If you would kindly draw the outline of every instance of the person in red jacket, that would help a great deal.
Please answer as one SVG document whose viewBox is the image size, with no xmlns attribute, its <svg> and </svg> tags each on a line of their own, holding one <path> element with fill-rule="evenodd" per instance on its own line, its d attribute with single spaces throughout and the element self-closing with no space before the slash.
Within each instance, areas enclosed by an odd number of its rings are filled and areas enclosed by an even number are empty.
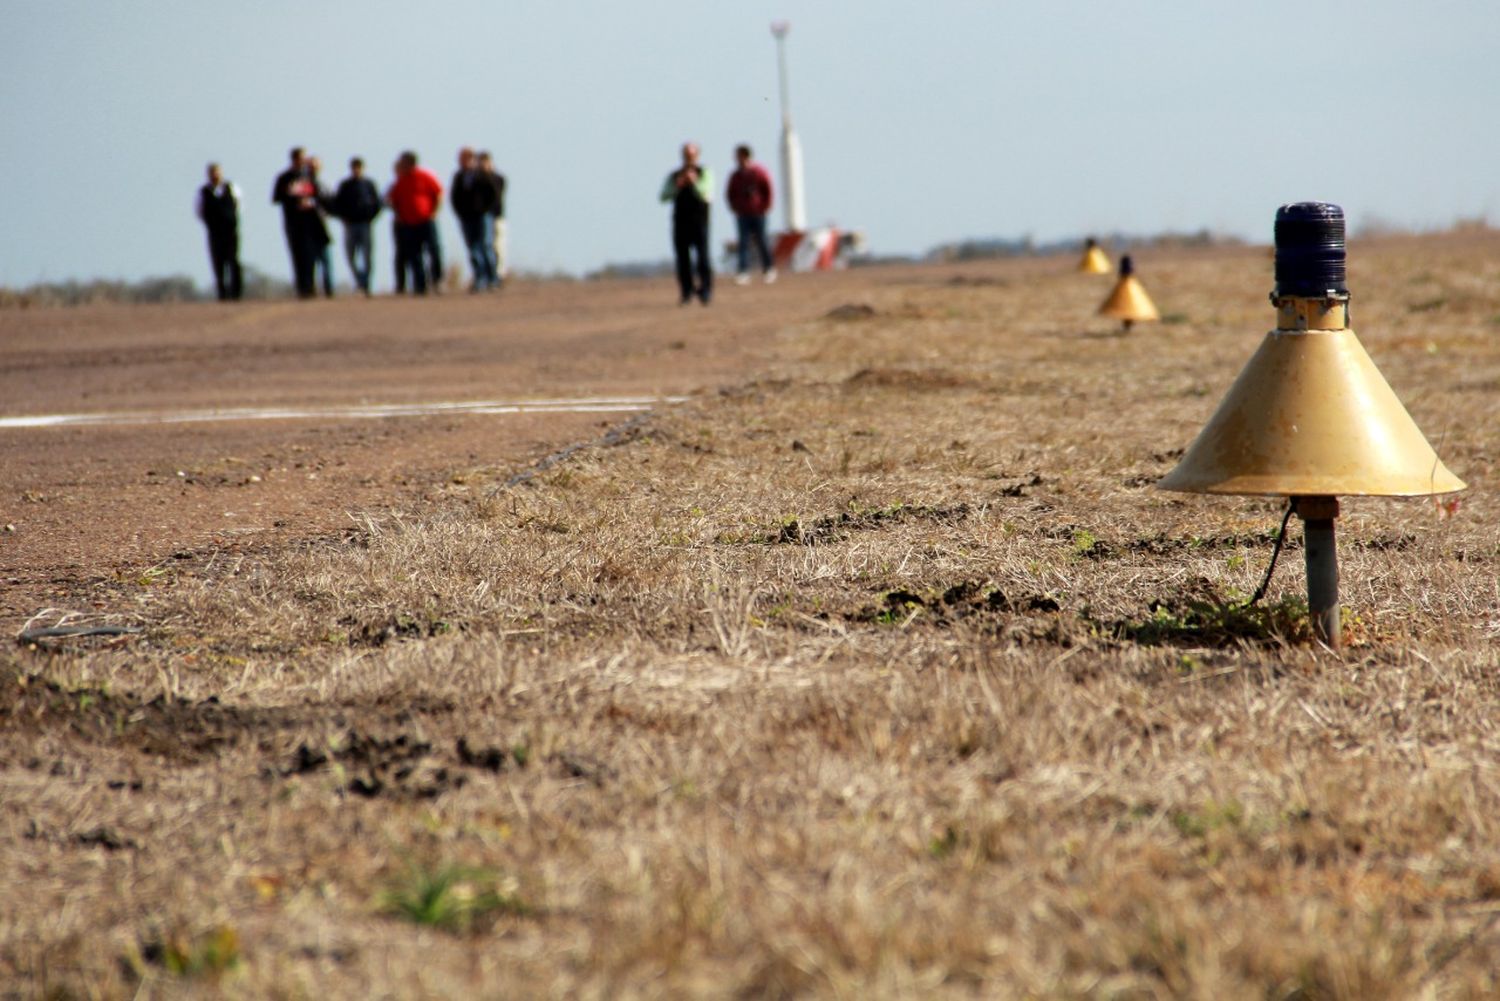
<svg viewBox="0 0 1500 1001">
<path fill-rule="evenodd" d="M 771 178 L 763 166 L 752 160 L 751 147 L 742 144 L 735 149 L 735 156 L 738 166 L 729 179 L 727 191 L 728 202 L 736 217 L 738 234 L 738 265 L 737 284 L 746 284 L 749 280 L 749 256 L 752 243 L 757 250 L 761 261 L 764 282 L 775 282 L 777 274 L 767 242 L 766 217 L 772 207 L 773 193 Z"/>
<path fill-rule="evenodd" d="M 396 163 L 396 177 L 385 198 L 394 211 L 396 293 L 405 293 L 407 272 L 411 274 L 414 294 L 425 295 L 428 285 L 428 264 L 424 257 L 431 254 L 434 283 L 438 278 L 439 258 L 435 217 L 442 202 L 443 188 L 436 176 L 418 165 L 417 154 L 408 150 L 402 153 Z"/>
</svg>

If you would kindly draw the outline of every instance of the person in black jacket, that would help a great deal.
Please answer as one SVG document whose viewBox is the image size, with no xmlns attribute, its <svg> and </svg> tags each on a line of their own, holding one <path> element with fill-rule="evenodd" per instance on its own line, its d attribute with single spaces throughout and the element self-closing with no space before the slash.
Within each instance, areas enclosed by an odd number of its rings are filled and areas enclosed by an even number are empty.
<svg viewBox="0 0 1500 1001">
<path fill-rule="evenodd" d="M 714 188 L 712 170 L 700 163 L 700 148 L 695 142 L 684 143 L 681 151 L 682 165 L 668 174 L 660 194 L 660 201 L 673 203 L 672 226 L 674 251 L 682 305 L 688 305 L 696 294 L 705 307 L 712 299 L 713 273 L 709 250 L 709 226 Z M 696 267 L 692 262 L 696 254 Z"/>
<path fill-rule="evenodd" d="M 344 226 L 346 256 L 358 289 L 368 297 L 371 293 L 370 284 L 373 256 L 372 222 L 384 207 L 380 194 L 374 183 L 364 175 L 364 164 L 361 158 L 356 157 L 350 160 L 350 175 L 339 184 L 330 205 L 331 214 L 340 219 Z"/>
<path fill-rule="evenodd" d="M 494 169 L 492 155 L 487 151 L 481 150 L 478 154 L 478 169 L 489 180 L 495 191 L 494 239 L 493 243 L 496 266 L 497 285 L 503 285 L 508 271 L 505 208 L 506 179 L 504 174 Z"/>
<path fill-rule="evenodd" d="M 498 204 L 497 188 L 488 175 L 479 168 L 474 150 L 466 147 L 459 151 L 459 168 L 454 174 L 450 188 L 450 201 L 459 222 L 467 248 L 473 279 L 469 290 L 475 292 L 500 287 L 494 244 L 494 226 Z"/>
<path fill-rule="evenodd" d="M 224 180 L 220 167 L 216 162 L 207 165 L 207 183 L 198 190 L 196 213 L 207 229 L 210 258 L 219 301 L 239 300 L 242 293 L 242 273 L 239 258 L 238 214 L 239 192 L 236 186 Z"/>
<path fill-rule="evenodd" d="M 327 233 L 321 218 L 317 190 L 302 147 L 291 149 L 289 167 L 278 176 L 273 187 L 272 202 L 282 207 L 284 230 L 293 266 L 294 280 L 299 297 L 310 298 L 315 295 L 314 276 L 315 263 L 321 251 L 320 233 Z"/>
<path fill-rule="evenodd" d="M 331 198 L 320 180 L 321 160 L 313 155 L 307 159 L 309 177 L 312 182 L 318 209 L 309 224 L 312 228 L 311 236 L 315 277 L 320 277 L 325 295 L 331 298 L 334 294 L 333 270 L 331 248 L 332 240 L 324 216 Z"/>
</svg>

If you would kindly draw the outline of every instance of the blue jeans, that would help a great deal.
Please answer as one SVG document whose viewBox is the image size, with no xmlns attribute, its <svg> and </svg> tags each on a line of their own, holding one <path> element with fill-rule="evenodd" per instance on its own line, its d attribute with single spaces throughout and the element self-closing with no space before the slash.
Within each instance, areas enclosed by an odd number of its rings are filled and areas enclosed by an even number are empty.
<svg viewBox="0 0 1500 1001">
<path fill-rule="evenodd" d="M 357 288 L 367 294 L 370 290 L 370 279 L 372 267 L 373 251 L 372 228 L 370 222 L 351 222 L 345 224 L 345 246 L 346 256 Z"/>
<path fill-rule="evenodd" d="M 422 224 L 422 238 L 421 255 L 427 266 L 430 284 L 435 291 L 441 287 L 443 276 L 442 254 L 438 228 L 434 219 Z"/>
<path fill-rule="evenodd" d="M 499 286 L 498 265 L 495 249 L 495 217 L 491 212 L 475 217 L 460 217 L 460 223 L 468 252 L 474 288 L 479 289 Z"/>
<path fill-rule="evenodd" d="M 748 272 L 750 247 L 753 242 L 758 250 L 763 272 L 772 269 L 772 256 L 768 248 L 766 230 L 766 219 L 764 215 L 738 215 L 737 219 L 738 237 L 738 271 L 742 274 Z"/>
</svg>

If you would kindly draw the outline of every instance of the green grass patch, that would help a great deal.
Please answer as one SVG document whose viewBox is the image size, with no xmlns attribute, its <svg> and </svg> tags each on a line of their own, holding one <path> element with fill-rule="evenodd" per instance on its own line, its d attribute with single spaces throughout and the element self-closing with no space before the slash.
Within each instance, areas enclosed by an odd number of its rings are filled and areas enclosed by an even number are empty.
<svg viewBox="0 0 1500 1001">
<path fill-rule="evenodd" d="M 1142 619 L 1119 623 L 1116 631 L 1119 638 L 1150 645 L 1185 643 L 1195 645 L 1222 646 L 1242 640 L 1261 642 L 1277 640 L 1299 642 L 1311 638 L 1311 625 L 1305 600 L 1296 596 L 1288 596 L 1276 601 L 1251 605 L 1243 601 L 1190 600 L 1180 605 L 1151 602 L 1149 615 Z"/>
<path fill-rule="evenodd" d="M 533 910 L 517 896 L 500 890 L 498 876 L 484 868 L 445 863 L 433 866 L 413 865 L 397 877 L 380 896 L 380 908 L 383 912 L 413 923 L 456 933 L 465 933 L 478 929 L 500 915 L 525 915 Z"/>
</svg>

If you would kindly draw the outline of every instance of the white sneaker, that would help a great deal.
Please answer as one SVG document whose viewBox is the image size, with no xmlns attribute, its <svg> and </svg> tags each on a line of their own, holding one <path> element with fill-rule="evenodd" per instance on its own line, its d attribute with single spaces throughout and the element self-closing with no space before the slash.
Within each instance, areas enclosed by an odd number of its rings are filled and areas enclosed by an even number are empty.
<svg viewBox="0 0 1500 1001">
<path fill-rule="evenodd" d="M 734 281 L 736 285 L 747 285 L 750 281 L 750 277 L 748 273 L 740 272 L 736 274 Z"/>
<path fill-rule="evenodd" d="M 766 271 L 763 276 L 764 283 L 771 284 L 777 280 L 778 274 L 776 268 L 771 268 Z"/>
</svg>

